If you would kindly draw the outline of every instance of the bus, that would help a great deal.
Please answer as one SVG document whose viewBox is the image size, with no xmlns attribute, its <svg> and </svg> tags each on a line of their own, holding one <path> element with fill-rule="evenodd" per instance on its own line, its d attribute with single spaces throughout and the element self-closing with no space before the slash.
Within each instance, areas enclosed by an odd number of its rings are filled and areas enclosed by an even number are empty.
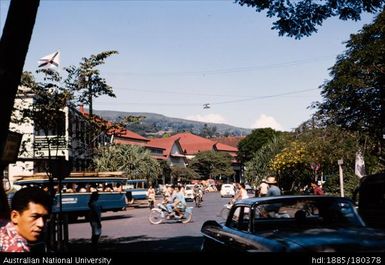
<svg viewBox="0 0 385 265">
<path fill-rule="evenodd" d="M 50 190 L 50 185 L 53 185 L 54 194 L 52 209 L 52 213 L 57 213 L 61 212 L 69 214 L 70 219 L 76 219 L 80 216 L 87 216 L 89 210 L 88 203 L 90 196 L 93 191 L 97 190 L 99 194 L 99 200 L 101 204 L 103 212 L 110 211 L 122 211 L 126 209 L 127 203 L 126 192 L 124 188 L 128 179 L 123 174 L 123 172 L 79 172 L 75 173 L 71 173 L 70 176 L 61 181 L 61 193 L 59 190 L 59 184 L 58 180 L 50 181 L 46 173 L 37 173 L 31 176 L 18 176 L 18 180 L 14 181 L 14 186 L 17 189 L 30 186 L 36 186 L 44 189 L 48 191 Z M 60 197 L 62 202 L 60 207 Z"/>
<path fill-rule="evenodd" d="M 142 200 L 147 200 L 147 191 L 148 187 L 146 179 L 128 179 L 125 184 L 124 188 L 126 192 L 127 199 L 129 204 L 133 204 L 135 201 Z"/>
</svg>

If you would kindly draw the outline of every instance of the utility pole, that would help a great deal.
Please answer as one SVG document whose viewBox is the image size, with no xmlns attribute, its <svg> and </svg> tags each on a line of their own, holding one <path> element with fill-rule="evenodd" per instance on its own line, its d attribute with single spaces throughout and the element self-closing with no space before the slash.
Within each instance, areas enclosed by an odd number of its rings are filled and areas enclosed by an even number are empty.
<svg viewBox="0 0 385 265">
<path fill-rule="evenodd" d="M 342 159 L 338 160 L 339 171 L 340 187 L 340 191 L 341 197 L 344 197 L 344 189 L 343 172 L 342 166 L 343 164 L 343 159 L 341 158 Z"/>
</svg>

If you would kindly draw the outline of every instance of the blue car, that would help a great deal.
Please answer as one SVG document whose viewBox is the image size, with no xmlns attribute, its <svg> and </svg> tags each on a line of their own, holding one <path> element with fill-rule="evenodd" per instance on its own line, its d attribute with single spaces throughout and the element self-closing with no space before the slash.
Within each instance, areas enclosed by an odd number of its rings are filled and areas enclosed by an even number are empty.
<svg viewBox="0 0 385 265">
<path fill-rule="evenodd" d="M 327 196 L 277 196 L 271 197 L 250 198 L 236 202 L 231 209 L 225 221 L 206 221 L 201 229 L 204 238 L 201 250 L 205 252 L 220 252 L 227 253 L 231 251 L 252 252 L 366 252 L 385 252 L 385 235 L 383 231 L 367 227 L 357 212 L 351 200 L 346 198 Z"/>
</svg>

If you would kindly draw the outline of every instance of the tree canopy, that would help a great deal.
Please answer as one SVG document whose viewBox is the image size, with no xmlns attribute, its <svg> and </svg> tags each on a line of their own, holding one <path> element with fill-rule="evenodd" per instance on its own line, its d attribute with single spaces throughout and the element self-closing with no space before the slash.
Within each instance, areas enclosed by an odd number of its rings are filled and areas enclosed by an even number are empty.
<svg viewBox="0 0 385 265">
<path fill-rule="evenodd" d="M 204 179 L 211 178 L 222 175 L 223 176 L 232 176 L 234 173 L 231 163 L 231 156 L 227 153 L 218 152 L 212 151 L 199 152 L 191 161 L 190 164 L 190 168 L 192 169 L 202 176 Z"/>
<path fill-rule="evenodd" d="M 247 162 L 253 158 L 255 152 L 259 150 L 262 146 L 273 138 L 279 133 L 271 128 L 257 128 L 259 129 L 254 129 L 251 134 L 250 134 L 240 141 L 238 145 L 238 159 L 243 162 Z"/>
<path fill-rule="evenodd" d="M 142 147 L 134 145 L 114 145 L 110 146 L 99 148 L 97 153 L 93 161 L 95 165 L 96 170 L 103 171 L 125 171 L 130 179 L 147 179 L 148 182 L 154 183 L 160 174 L 161 170 L 159 163 L 155 159 L 151 157 L 148 150 L 146 150 Z"/>
<path fill-rule="evenodd" d="M 331 17 L 337 17 L 342 20 L 351 20 L 355 21 L 360 20 L 362 12 L 367 12 L 374 13 L 382 10 L 385 5 L 384 0 L 346 0 L 342 1 L 332 0 L 319 1 L 313 0 L 298 0 L 300 1 L 288 0 L 284 1 L 280 0 L 235 0 L 235 2 L 243 6 L 244 5 L 255 8 L 257 12 L 267 10 L 267 17 L 277 17 L 277 20 L 273 24 L 272 30 L 278 30 L 280 36 L 286 35 L 298 39 L 305 36 L 309 36 L 313 33 L 318 31 L 316 27 L 321 25 L 327 19 Z"/>
<path fill-rule="evenodd" d="M 343 54 L 338 56 L 336 64 L 331 69 L 330 74 L 333 78 L 326 82 L 321 86 L 322 90 L 323 101 L 314 103 L 313 107 L 318 109 L 316 115 L 325 125 L 335 124 L 351 131 L 358 131 L 369 134 L 380 142 L 383 141 L 385 113 L 385 14 L 383 11 L 375 20 L 372 24 L 364 26 L 359 33 L 351 35 L 350 40 L 346 42 L 346 50 Z"/>
<path fill-rule="evenodd" d="M 85 104 L 89 105 L 89 112 L 92 117 L 92 101 L 93 97 L 97 97 L 101 95 L 107 95 L 111 97 L 116 97 L 113 92 L 112 87 L 108 85 L 105 79 L 101 77 L 100 72 L 96 67 L 102 64 L 104 64 L 106 59 L 110 56 L 114 54 L 118 54 L 118 52 L 113 50 L 114 51 L 104 51 L 97 54 L 91 56 L 87 58 L 83 57 L 81 62 L 78 67 L 74 66 L 70 66 L 64 69 L 67 71 L 68 75 L 67 79 L 65 81 L 67 86 L 71 89 L 78 92 L 78 101 Z"/>
</svg>

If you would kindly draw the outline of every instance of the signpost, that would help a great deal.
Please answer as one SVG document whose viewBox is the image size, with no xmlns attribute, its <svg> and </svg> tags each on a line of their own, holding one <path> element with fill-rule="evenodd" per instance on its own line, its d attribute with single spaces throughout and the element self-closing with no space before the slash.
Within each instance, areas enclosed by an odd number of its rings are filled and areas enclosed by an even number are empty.
<svg viewBox="0 0 385 265">
<path fill-rule="evenodd" d="M 340 185 L 340 191 L 341 197 L 344 197 L 344 190 L 343 175 L 343 171 L 342 167 L 343 163 L 343 159 L 341 158 L 342 159 L 338 160 L 339 171 Z"/>
</svg>

